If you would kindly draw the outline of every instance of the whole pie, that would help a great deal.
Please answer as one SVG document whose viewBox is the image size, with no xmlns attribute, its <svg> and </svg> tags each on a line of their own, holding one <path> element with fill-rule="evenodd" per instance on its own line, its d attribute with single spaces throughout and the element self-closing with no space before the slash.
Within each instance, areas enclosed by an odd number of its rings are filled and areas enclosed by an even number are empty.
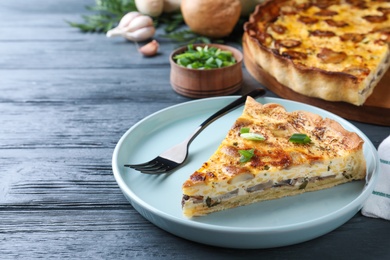
<svg viewBox="0 0 390 260">
<path fill-rule="evenodd" d="M 246 102 L 242 115 L 237 119 L 216 151 L 207 161 L 186 180 L 182 186 L 183 195 L 182 200 L 183 214 L 188 217 L 201 216 L 213 212 L 245 205 L 260 201 L 275 199 L 300 194 L 307 191 L 314 191 L 331 187 L 354 180 L 364 179 L 366 174 L 366 164 L 363 152 L 363 140 L 355 133 L 346 130 L 336 121 L 305 111 L 297 111 L 289 112 L 282 106 L 276 103 L 262 104 L 249 97 Z"/>
<path fill-rule="evenodd" d="M 301 94 L 330 101 L 342 101 L 361 106 L 371 94 L 375 87 L 390 65 L 389 51 L 390 33 L 390 2 L 385 0 L 271 0 L 259 5 L 244 26 L 243 44 L 247 46 L 249 56 L 259 68 L 270 74 L 281 84 Z"/>
</svg>

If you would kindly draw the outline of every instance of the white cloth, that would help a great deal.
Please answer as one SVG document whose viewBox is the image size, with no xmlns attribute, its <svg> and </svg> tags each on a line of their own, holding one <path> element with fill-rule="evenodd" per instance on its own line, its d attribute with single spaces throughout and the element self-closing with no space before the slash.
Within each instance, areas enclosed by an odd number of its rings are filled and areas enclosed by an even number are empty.
<svg viewBox="0 0 390 260">
<path fill-rule="evenodd" d="M 365 216 L 375 218 L 382 218 L 390 221 L 390 135 L 379 145 L 378 149 L 378 153 L 380 161 L 380 165 L 381 169 L 376 185 L 372 193 L 367 200 L 363 206 L 361 213 Z"/>
</svg>

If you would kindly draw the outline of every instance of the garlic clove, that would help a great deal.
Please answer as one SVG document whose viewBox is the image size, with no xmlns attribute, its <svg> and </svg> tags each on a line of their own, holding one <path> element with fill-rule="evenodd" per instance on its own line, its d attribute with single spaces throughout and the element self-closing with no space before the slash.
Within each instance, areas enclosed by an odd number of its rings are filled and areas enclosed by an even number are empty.
<svg viewBox="0 0 390 260">
<path fill-rule="evenodd" d="M 122 28 L 126 27 L 137 17 L 141 16 L 142 14 L 139 12 L 134 11 L 126 14 L 122 17 L 117 27 Z"/>
<path fill-rule="evenodd" d="M 130 12 L 124 15 L 121 19 L 117 27 L 114 28 L 108 31 L 107 30 L 106 36 L 109 37 L 122 36 L 122 34 L 125 30 L 126 27 L 137 17 L 142 16 L 142 14 L 134 11 L 135 12 Z"/>
<path fill-rule="evenodd" d="M 123 29 L 127 32 L 132 32 L 139 29 L 146 27 L 153 26 L 153 21 L 151 17 L 145 15 L 141 15 L 141 16 L 136 17 Z"/>
<path fill-rule="evenodd" d="M 155 28 L 152 26 L 148 27 L 145 27 L 137 30 L 133 32 L 125 32 L 121 35 L 124 37 L 129 40 L 137 42 L 142 41 L 144 41 L 153 37 L 155 33 Z"/>
<path fill-rule="evenodd" d="M 107 30 L 106 37 L 111 38 L 111 37 L 122 36 L 123 32 L 122 33 L 122 29 L 118 28 L 114 28 L 112 29 L 108 31 Z"/>
<path fill-rule="evenodd" d="M 144 54 L 143 55 L 148 57 L 156 55 L 158 51 L 159 47 L 159 43 L 155 40 L 152 41 L 138 49 L 140 53 Z"/>
</svg>

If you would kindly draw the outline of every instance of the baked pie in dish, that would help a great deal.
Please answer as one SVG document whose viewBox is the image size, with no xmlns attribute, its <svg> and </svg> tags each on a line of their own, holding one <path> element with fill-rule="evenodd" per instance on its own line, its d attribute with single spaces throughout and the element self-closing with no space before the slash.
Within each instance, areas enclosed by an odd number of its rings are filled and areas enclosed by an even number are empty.
<svg viewBox="0 0 390 260">
<path fill-rule="evenodd" d="M 244 55 L 250 57 L 258 67 L 268 73 L 284 86 L 304 95 L 330 101 L 342 101 L 359 106 L 363 104 L 372 93 L 375 87 L 387 70 L 390 64 L 389 52 L 390 32 L 390 2 L 383 0 L 272 0 L 259 4 L 244 27 L 243 43 L 248 51 Z"/>
</svg>

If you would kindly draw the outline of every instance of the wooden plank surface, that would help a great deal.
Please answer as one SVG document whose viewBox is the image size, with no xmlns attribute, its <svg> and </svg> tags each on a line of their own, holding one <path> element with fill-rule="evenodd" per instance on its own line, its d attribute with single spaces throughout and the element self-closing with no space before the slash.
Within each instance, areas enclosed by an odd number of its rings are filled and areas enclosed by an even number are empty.
<svg viewBox="0 0 390 260">
<path fill-rule="evenodd" d="M 293 246 L 276 249 L 256 250 L 235 250 L 212 247 L 191 242 L 172 235 L 154 226 L 138 214 L 123 196 L 112 175 L 111 162 L 112 153 L 117 142 L 127 129 L 143 118 L 163 108 L 190 100 L 175 93 L 170 87 L 168 55 L 177 44 L 162 41 L 160 55 L 153 58 L 142 58 L 131 43 L 120 39 L 108 40 L 101 34 L 84 34 L 66 24 L 64 20 L 81 21 L 81 15 L 86 13 L 85 5 L 94 4 L 93 0 L 84 1 L 72 0 L 51 1 L 47 0 L 2 0 L 0 6 L 0 259 L 7 259 L 193 259 L 286 259 L 290 258 L 311 259 L 319 256 L 329 258 L 385 259 L 390 256 L 389 240 L 390 222 L 383 220 L 366 218 L 358 214 L 344 225 L 332 232 L 315 240 Z M 389 127 L 352 122 L 366 134 L 376 146 L 390 133 Z M 244 70 L 244 85 L 241 93 L 260 85 Z M 271 91 L 266 96 L 275 96 Z"/>
</svg>

